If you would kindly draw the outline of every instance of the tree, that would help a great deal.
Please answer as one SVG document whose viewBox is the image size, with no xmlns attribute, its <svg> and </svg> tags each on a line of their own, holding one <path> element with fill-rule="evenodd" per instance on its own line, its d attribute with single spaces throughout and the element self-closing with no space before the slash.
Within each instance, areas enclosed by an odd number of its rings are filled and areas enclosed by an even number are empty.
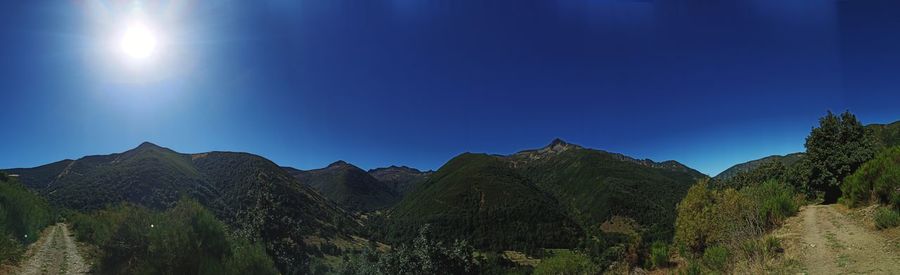
<svg viewBox="0 0 900 275">
<path fill-rule="evenodd" d="M 856 118 L 852 113 L 845 112 L 838 117 L 829 111 L 826 116 L 819 119 L 819 127 L 813 128 L 805 143 L 809 168 L 809 187 L 817 191 L 823 191 L 825 195 L 825 203 L 835 203 L 841 194 L 840 185 L 844 178 L 848 176 L 865 162 L 873 158 L 875 151 L 874 140 L 872 136 Z"/>
</svg>

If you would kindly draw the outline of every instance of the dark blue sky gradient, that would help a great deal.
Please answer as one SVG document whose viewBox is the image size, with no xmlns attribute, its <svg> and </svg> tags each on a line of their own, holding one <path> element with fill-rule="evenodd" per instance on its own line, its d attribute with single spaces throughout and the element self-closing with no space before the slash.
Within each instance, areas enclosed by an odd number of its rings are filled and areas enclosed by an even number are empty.
<svg viewBox="0 0 900 275">
<path fill-rule="evenodd" d="M 394 164 L 434 170 L 457 154 L 468 151 L 507 154 L 521 149 L 541 147 L 558 137 L 577 144 L 659 161 L 675 159 L 712 176 L 737 162 L 803 150 L 804 137 L 826 110 L 852 110 L 865 124 L 900 121 L 900 1 L 794 1 L 772 0 L 734 1 L 519 1 L 438 1 L 416 0 L 372 1 L 166 1 L 159 3 L 79 0 L 49 3 L 0 3 L 0 35 L 3 60 L 0 64 L 0 124 L 4 129 L 0 146 L 0 167 L 27 167 L 85 155 L 125 151 L 146 140 L 183 152 L 219 150 L 255 152 L 280 164 L 304 169 L 322 167 L 340 158 L 367 169 Z M 133 70 L 123 65 L 105 42 L 117 31 L 115 16 L 138 5 L 167 37 L 153 70 Z"/>
</svg>

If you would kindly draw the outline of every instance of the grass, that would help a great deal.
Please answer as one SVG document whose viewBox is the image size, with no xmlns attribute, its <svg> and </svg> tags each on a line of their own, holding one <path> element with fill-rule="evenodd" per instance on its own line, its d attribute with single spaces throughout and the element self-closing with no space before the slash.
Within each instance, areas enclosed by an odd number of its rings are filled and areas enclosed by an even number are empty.
<svg viewBox="0 0 900 275">
<path fill-rule="evenodd" d="M 894 227 L 900 225 L 900 214 L 898 211 L 888 208 L 880 208 L 876 213 L 874 217 L 876 227 L 879 229 L 886 229 Z"/>
<path fill-rule="evenodd" d="M 825 235 L 825 237 L 827 241 L 829 246 L 834 249 L 841 249 L 845 248 L 845 245 L 840 242 L 841 241 L 837 240 L 836 236 L 833 232 L 827 231 Z"/>
</svg>

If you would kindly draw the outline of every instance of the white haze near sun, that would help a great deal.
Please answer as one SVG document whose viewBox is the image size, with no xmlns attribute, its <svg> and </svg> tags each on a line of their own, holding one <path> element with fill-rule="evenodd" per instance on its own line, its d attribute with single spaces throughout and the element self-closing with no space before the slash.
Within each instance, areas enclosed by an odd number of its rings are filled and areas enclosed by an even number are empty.
<svg viewBox="0 0 900 275">
<path fill-rule="evenodd" d="M 85 35 L 70 49 L 81 52 L 83 68 L 79 75 L 87 86 L 81 89 L 86 104 L 118 115 L 117 120 L 127 121 L 129 125 L 152 125 L 164 120 L 169 114 L 182 112 L 186 105 L 203 95 L 197 90 L 216 90 L 220 87 L 201 87 L 199 83 L 206 85 L 226 85 L 213 79 L 215 70 L 203 55 L 216 45 L 210 42 L 210 35 L 202 31 L 204 26 L 198 27 L 196 17 L 191 9 L 197 1 L 115 1 L 85 0 L 74 7 L 81 9 L 82 31 Z"/>
<path fill-rule="evenodd" d="M 81 5 L 86 28 L 91 37 L 86 38 L 92 40 L 85 52 L 86 67 L 91 74 L 91 78 L 100 84 L 126 85 L 121 90 L 139 91 L 151 85 L 169 80 L 173 77 L 186 74 L 194 67 L 189 48 L 184 46 L 190 44 L 192 39 L 185 31 L 184 20 L 187 15 L 188 1 L 115 1 L 85 0 Z"/>
</svg>

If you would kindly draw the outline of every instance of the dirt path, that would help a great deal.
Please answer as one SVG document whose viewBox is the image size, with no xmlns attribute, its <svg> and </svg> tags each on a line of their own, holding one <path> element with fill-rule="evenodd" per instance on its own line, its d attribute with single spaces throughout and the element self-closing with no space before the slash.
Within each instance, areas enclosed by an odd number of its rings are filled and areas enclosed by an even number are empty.
<svg viewBox="0 0 900 275">
<path fill-rule="evenodd" d="M 46 228 L 40 239 L 30 247 L 26 254 L 26 259 L 23 263 L 15 272 L 17 274 L 29 275 L 34 274 L 85 274 L 89 269 L 78 252 L 77 247 L 70 232 L 65 224 L 60 223 Z"/>
<path fill-rule="evenodd" d="M 897 245 L 888 240 L 878 232 L 860 225 L 853 219 L 836 210 L 837 205 L 814 205 L 806 207 L 795 217 L 790 218 L 778 232 L 779 237 L 792 244 L 786 248 L 786 257 L 797 259 L 801 270 L 809 274 L 900 274 L 900 253 L 898 253 Z"/>
</svg>

